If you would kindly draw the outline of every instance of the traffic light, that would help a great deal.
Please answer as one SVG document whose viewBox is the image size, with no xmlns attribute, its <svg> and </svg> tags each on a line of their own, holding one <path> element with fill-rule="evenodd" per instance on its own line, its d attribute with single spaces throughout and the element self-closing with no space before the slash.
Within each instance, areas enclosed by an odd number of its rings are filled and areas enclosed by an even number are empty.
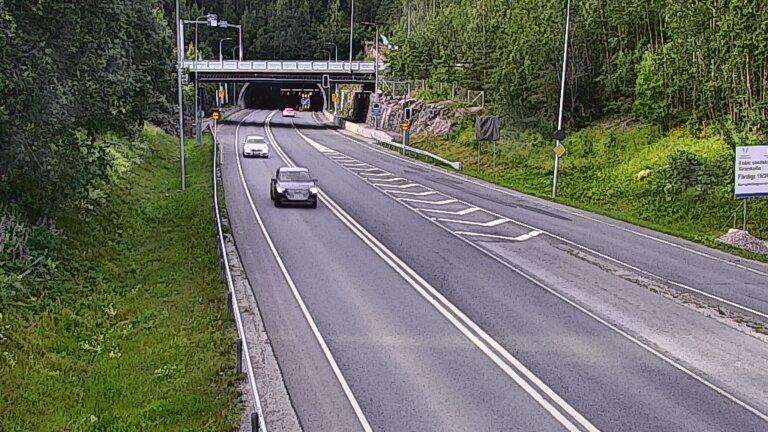
<svg viewBox="0 0 768 432">
<path fill-rule="evenodd" d="M 328 74 L 322 76 L 322 87 L 326 88 L 330 88 L 329 75 L 326 75 Z"/>
<path fill-rule="evenodd" d="M 412 108 L 410 107 L 408 107 L 404 109 L 404 119 L 409 121 L 412 117 Z"/>
</svg>

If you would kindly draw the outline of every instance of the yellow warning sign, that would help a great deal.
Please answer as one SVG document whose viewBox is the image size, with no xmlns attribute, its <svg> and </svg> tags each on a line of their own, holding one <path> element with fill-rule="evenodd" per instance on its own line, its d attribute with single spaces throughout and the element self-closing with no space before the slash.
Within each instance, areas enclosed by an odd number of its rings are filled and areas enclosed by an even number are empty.
<svg viewBox="0 0 768 432">
<path fill-rule="evenodd" d="M 563 145 L 558 143 L 555 147 L 554 150 L 555 154 L 559 157 L 561 157 L 566 153 L 566 149 Z"/>
<path fill-rule="evenodd" d="M 221 118 L 221 113 L 218 111 L 213 111 L 211 115 L 211 118 L 216 121 L 219 121 Z"/>
<path fill-rule="evenodd" d="M 410 123 L 408 122 L 403 122 L 401 125 L 401 129 L 404 131 L 408 131 L 410 128 Z"/>
<path fill-rule="evenodd" d="M 339 102 L 339 97 L 337 93 L 333 93 L 331 97 L 331 99 L 334 104 Z"/>
</svg>

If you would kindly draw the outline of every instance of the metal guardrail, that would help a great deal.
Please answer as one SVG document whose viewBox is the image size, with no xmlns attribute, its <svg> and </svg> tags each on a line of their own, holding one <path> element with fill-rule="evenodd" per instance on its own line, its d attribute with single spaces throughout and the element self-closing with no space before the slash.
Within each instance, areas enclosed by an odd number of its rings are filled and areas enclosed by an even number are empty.
<svg viewBox="0 0 768 432">
<path fill-rule="evenodd" d="M 372 130 L 354 123 L 349 122 L 335 116 L 331 113 L 327 111 L 322 112 L 331 122 L 348 131 L 363 137 L 373 139 L 376 144 L 389 146 L 394 149 L 421 155 L 427 157 L 451 167 L 455 170 L 460 171 L 463 169 L 463 163 L 460 161 L 451 161 L 430 152 L 399 143 L 390 138 L 383 138 L 387 134 L 380 130 Z"/>
<path fill-rule="evenodd" d="M 351 62 L 347 61 L 253 61 L 240 61 L 226 60 L 222 61 L 208 60 L 191 61 L 187 60 L 183 62 L 183 67 L 191 71 L 204 72 L 236 72 L 269 73 L 273 72 L 288 73 L 329 72 L 349 72 L 351 67 L 352 72 L 365 73 L 374 73 L 376 66 L 375 62 L 367 62 L 355 61 Z M 383 71 L 386 67 L 385 63 L 379 63 L 379 69 Z"/>
<path fill-rule="evenodd" d="M 223 270 L 223 274 L 228 288 L 228 300 L 237 328 L 239 338 L 237 344 L 237 369 L 239 373 L 242 369 L 242 360 L 245 359 L 246 366 L 246 372 L 256 405 L 256 412 L 251 414 L 251 430 L 267 432 L 263 411 L 250 358 L 246 335 L 240 314 L 232 276 L 230 270 L 229 261 L 222 226 L 218 195 L 218 178 L 217 174 L 218 162 L 218 143 L 214 135 L 212 171 L 213 202 L 217 234 L 217 244 Z"/>
</svg>

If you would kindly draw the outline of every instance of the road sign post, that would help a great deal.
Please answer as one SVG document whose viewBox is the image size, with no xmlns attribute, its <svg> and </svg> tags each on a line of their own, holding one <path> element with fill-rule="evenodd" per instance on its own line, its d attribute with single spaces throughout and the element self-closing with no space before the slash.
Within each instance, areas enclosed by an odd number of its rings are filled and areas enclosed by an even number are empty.
<svg viewBox="0 0 768 432">
<path fill-rule="evenodd" d="M 402 143 L 403 141 L 402 150 L 402 154 L 406 156 L 406 149 L 409 144 L 410 140 L 410 130 L 411 126 L 409 121 L 406 120 L 401 123 L 402 137 Z"/>
<path fill-rule="evenodd" d="M 500 138 L 500 118 L 497 116 L 479 116 L 476 120 L 477 161 L 477 169 L 480 170 L 480 163 L 481 145 L 482 141 L 493 141 L 493 168 L 495 171 L 496 165 L 496 154 L 497 142 Z"/>
<path fill-rule="evenodd" d="M 215 143 L 217 137 L 218 125 L 217 127 L 218 122 L 222 117 L 221 112 L 219 111 L 213 111 L 211 115 L 211 117 L 214 123 L 213 133 L 214 135 L 214 141 Z"/>
<path fill-rule="evenodd" d="M 570 27 L 570 21 L 571 1 L 568 0 L 566 10 L 566 18 L 564 43 L 561 85 L 560 98 L 558 116 L 558 130 L 557 137 L 562 136 L 564 140 L 563 121 L 563 109 L 565 93 L 568 51 Z M 558 189 L 560 165 L 560 160 L 561 154 L 558 154 L 558 148 L 562 147 L 561 151 L 564 153 L 564 148 L 562 145 L 562 139 L 558 139 L 555 152 L 555 161 L 553 175 L 552 198 L 555 199 L 557 195 Z"/>
<path fill-rule="evenodd" d="M 736 147 L 736 151 L 734 177 L 734 194 L 736 198 L 743 200 L 743 230 L 747 232 L 748 210 L 748 200 L 752 198 L 768 198 L 768 145 L 761 146 L 742 146 Z"/>
<path fill-rule="evenodd" d="M 375 129 L 379 129 L 379 119 L 381 118 L 382 112 L 381 104 L 378 102 L 376 102 L 372 104 L 371 111 L 371 115 L 374 119 L 374 123 Z"/>
</svg>

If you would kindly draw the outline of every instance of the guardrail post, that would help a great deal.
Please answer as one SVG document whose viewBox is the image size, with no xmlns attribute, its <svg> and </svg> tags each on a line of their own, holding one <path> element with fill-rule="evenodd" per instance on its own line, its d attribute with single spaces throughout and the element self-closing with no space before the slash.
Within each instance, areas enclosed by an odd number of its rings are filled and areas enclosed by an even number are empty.
<svg viewBox="0 0 768 432">
<path fill-rule="evenodd" d="M 254 432 L 259 432 L 259 427 L 260 429 L 259 422 L 259 418 L 258 413 L 254 412 L 255 413 L 251 413 L 251 431 Z"/>
<path fill-rule="evenodd" d="M 238 338 L 235 343 L 236 347 L 236 370 L 237 374 L 241 374 L 243 370 L 242 366 L 243 354 L 243 350 L 242 339 Z"/>
<path fill-rule="evenodd" d="M 232 297 L 232 293 L 229 289 L 227 292 L 227 308 L 229 316 L 230 319 L 234 319 L 234 314 Z"/>
</svg>

